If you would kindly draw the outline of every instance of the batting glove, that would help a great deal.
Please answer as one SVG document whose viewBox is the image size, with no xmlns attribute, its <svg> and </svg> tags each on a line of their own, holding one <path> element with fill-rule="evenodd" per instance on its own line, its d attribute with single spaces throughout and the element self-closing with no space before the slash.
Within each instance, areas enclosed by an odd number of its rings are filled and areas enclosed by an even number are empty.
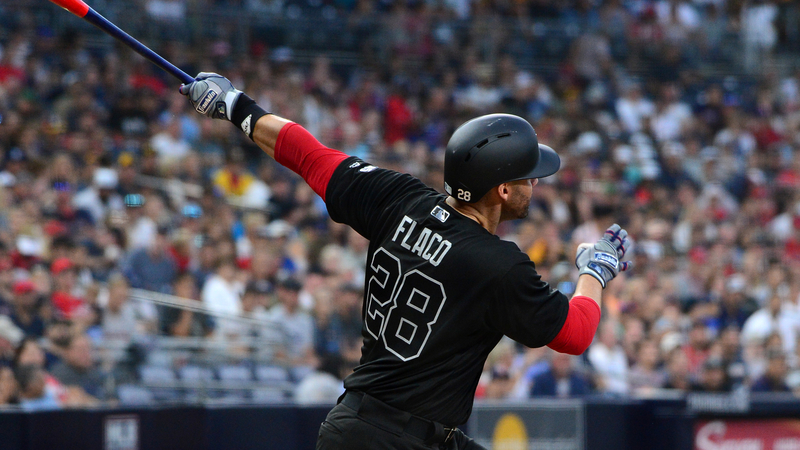
<svg viewBox="0 0 800 450">
<path fill-rule="evenodd" d="M 600 282 L 604 289 L 608 282 L 617 276 L 619 272 L 629 270 L 633 265 L 631 261 L 621 261 L 630 247 L 630 242 L 626 230 L 615 224 L 605 231 L 604 236 L 593 245 L 589 244 L 581 244 L 577 250 L 575 263 L 581 274 L 587 274 L 592 276 Z"/>
<path fill-rule="evenodd" d="M 237 101 L 242 94 L 242 91 L 236 90 L 228 79 L 215 73 L 200 72 L 193 83 L 180 85 L 180 93 L 188 96 L 193 106 L 197 112 L 212 118 L 221 119 L 232 120 L 232 114 Z"/>
<path fill-rule="evenodd" d="M 228 79 L 218 74 L 201 72 L 193 82 L 187 85 L 181 85 L 180 92 L 188 96 L 196 111 L 211 118 L 224 119 L 232 122 L 252 139 L 256 122 L 264 115 L 271 114 L 257 105 L 255 101 L 241 91 L 235 88 Z"/>
</svg>

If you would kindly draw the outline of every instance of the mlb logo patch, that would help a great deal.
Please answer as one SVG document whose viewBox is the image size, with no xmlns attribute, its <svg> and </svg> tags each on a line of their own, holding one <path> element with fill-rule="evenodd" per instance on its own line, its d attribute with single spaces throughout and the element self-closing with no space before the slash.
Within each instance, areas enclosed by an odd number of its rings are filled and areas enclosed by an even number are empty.
<svg viewBox="0 0 800 450">
<path fill-rule="evenodd" d="M 437 206 L 431 211 L 431 215 L 433 216 L 443 223 L 449 218 L 450 214 L 450 213 L 439 206 Z"/>
</svg>

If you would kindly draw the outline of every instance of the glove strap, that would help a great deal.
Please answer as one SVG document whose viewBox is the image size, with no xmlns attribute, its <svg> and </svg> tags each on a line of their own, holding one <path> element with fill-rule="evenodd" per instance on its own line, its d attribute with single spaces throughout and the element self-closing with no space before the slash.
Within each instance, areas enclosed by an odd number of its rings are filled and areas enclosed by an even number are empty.
<svg viewBox="0 0 800 450">
<path fill-rule="evenodd" d="M 586 266 L 580 270 L 579 275 L 587 274 L 593 277 L 599 281 L 603 289 L 605 289 L 607 283 L 602 273 L 601 273 L 603 269 L 596 264 L 591 262 Z"/>
<path fill-rule="evenodd" d="M 243 92 L 236 102 L 231 117 L 231 122 L 237 126 L 248 135 L 251 140 L 253 139 L 253 133 L 256 122 L 262 117 L 271 113 L 258 106 L 255 101 L 245 94 Z"/>
</svg>

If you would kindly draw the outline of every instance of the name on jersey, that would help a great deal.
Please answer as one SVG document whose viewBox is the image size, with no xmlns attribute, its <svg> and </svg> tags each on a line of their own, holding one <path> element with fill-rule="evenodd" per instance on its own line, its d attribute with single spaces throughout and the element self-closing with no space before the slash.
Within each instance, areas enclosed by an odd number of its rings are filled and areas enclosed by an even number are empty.
<svg viewBox="0 0 800 450">
<path fill-rule="evenodd" d="M 426 260 L 434 266 L 438 266 L 452 246 L 451 242 L 442 238 L 442 236 L 425 227 L 420 230 L 416 230 L 418 225 L 416 221 L 407 216 L 404 216 L 397 228 L 393 236 L 392 241 L 397 243 L 398 239 L 401 247 L 412 252 Z"/>
</svg>

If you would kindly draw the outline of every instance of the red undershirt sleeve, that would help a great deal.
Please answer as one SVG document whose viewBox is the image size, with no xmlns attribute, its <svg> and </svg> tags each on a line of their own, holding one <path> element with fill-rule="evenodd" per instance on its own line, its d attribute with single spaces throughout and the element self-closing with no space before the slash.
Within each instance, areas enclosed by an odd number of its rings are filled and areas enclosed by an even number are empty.
<svg viewBox="0 0 800 450">
<path fill-rule="evenodd" d="M 548 346 L 557 352 L 578 355 L 582 354 L 589 347 L 595 334 L 600 321 L 601 311 L 599 305 L 591 298 L 584 296 L 577 296 L 572 298 L 569 304 L 569 309 L 566 320 L 559 333 Z"/>
<path fill-rule="evenodd" d="M 341 162 L 349 156 L 339 151 L 328 148 L 323 145 L 299 124 L 289 123 L 280 130 L 275 147 L 274 157 L 277 162 L 301 176 L 316 193 L 324 200 L 327 186 L 335 170 Z"/>
</svg>

